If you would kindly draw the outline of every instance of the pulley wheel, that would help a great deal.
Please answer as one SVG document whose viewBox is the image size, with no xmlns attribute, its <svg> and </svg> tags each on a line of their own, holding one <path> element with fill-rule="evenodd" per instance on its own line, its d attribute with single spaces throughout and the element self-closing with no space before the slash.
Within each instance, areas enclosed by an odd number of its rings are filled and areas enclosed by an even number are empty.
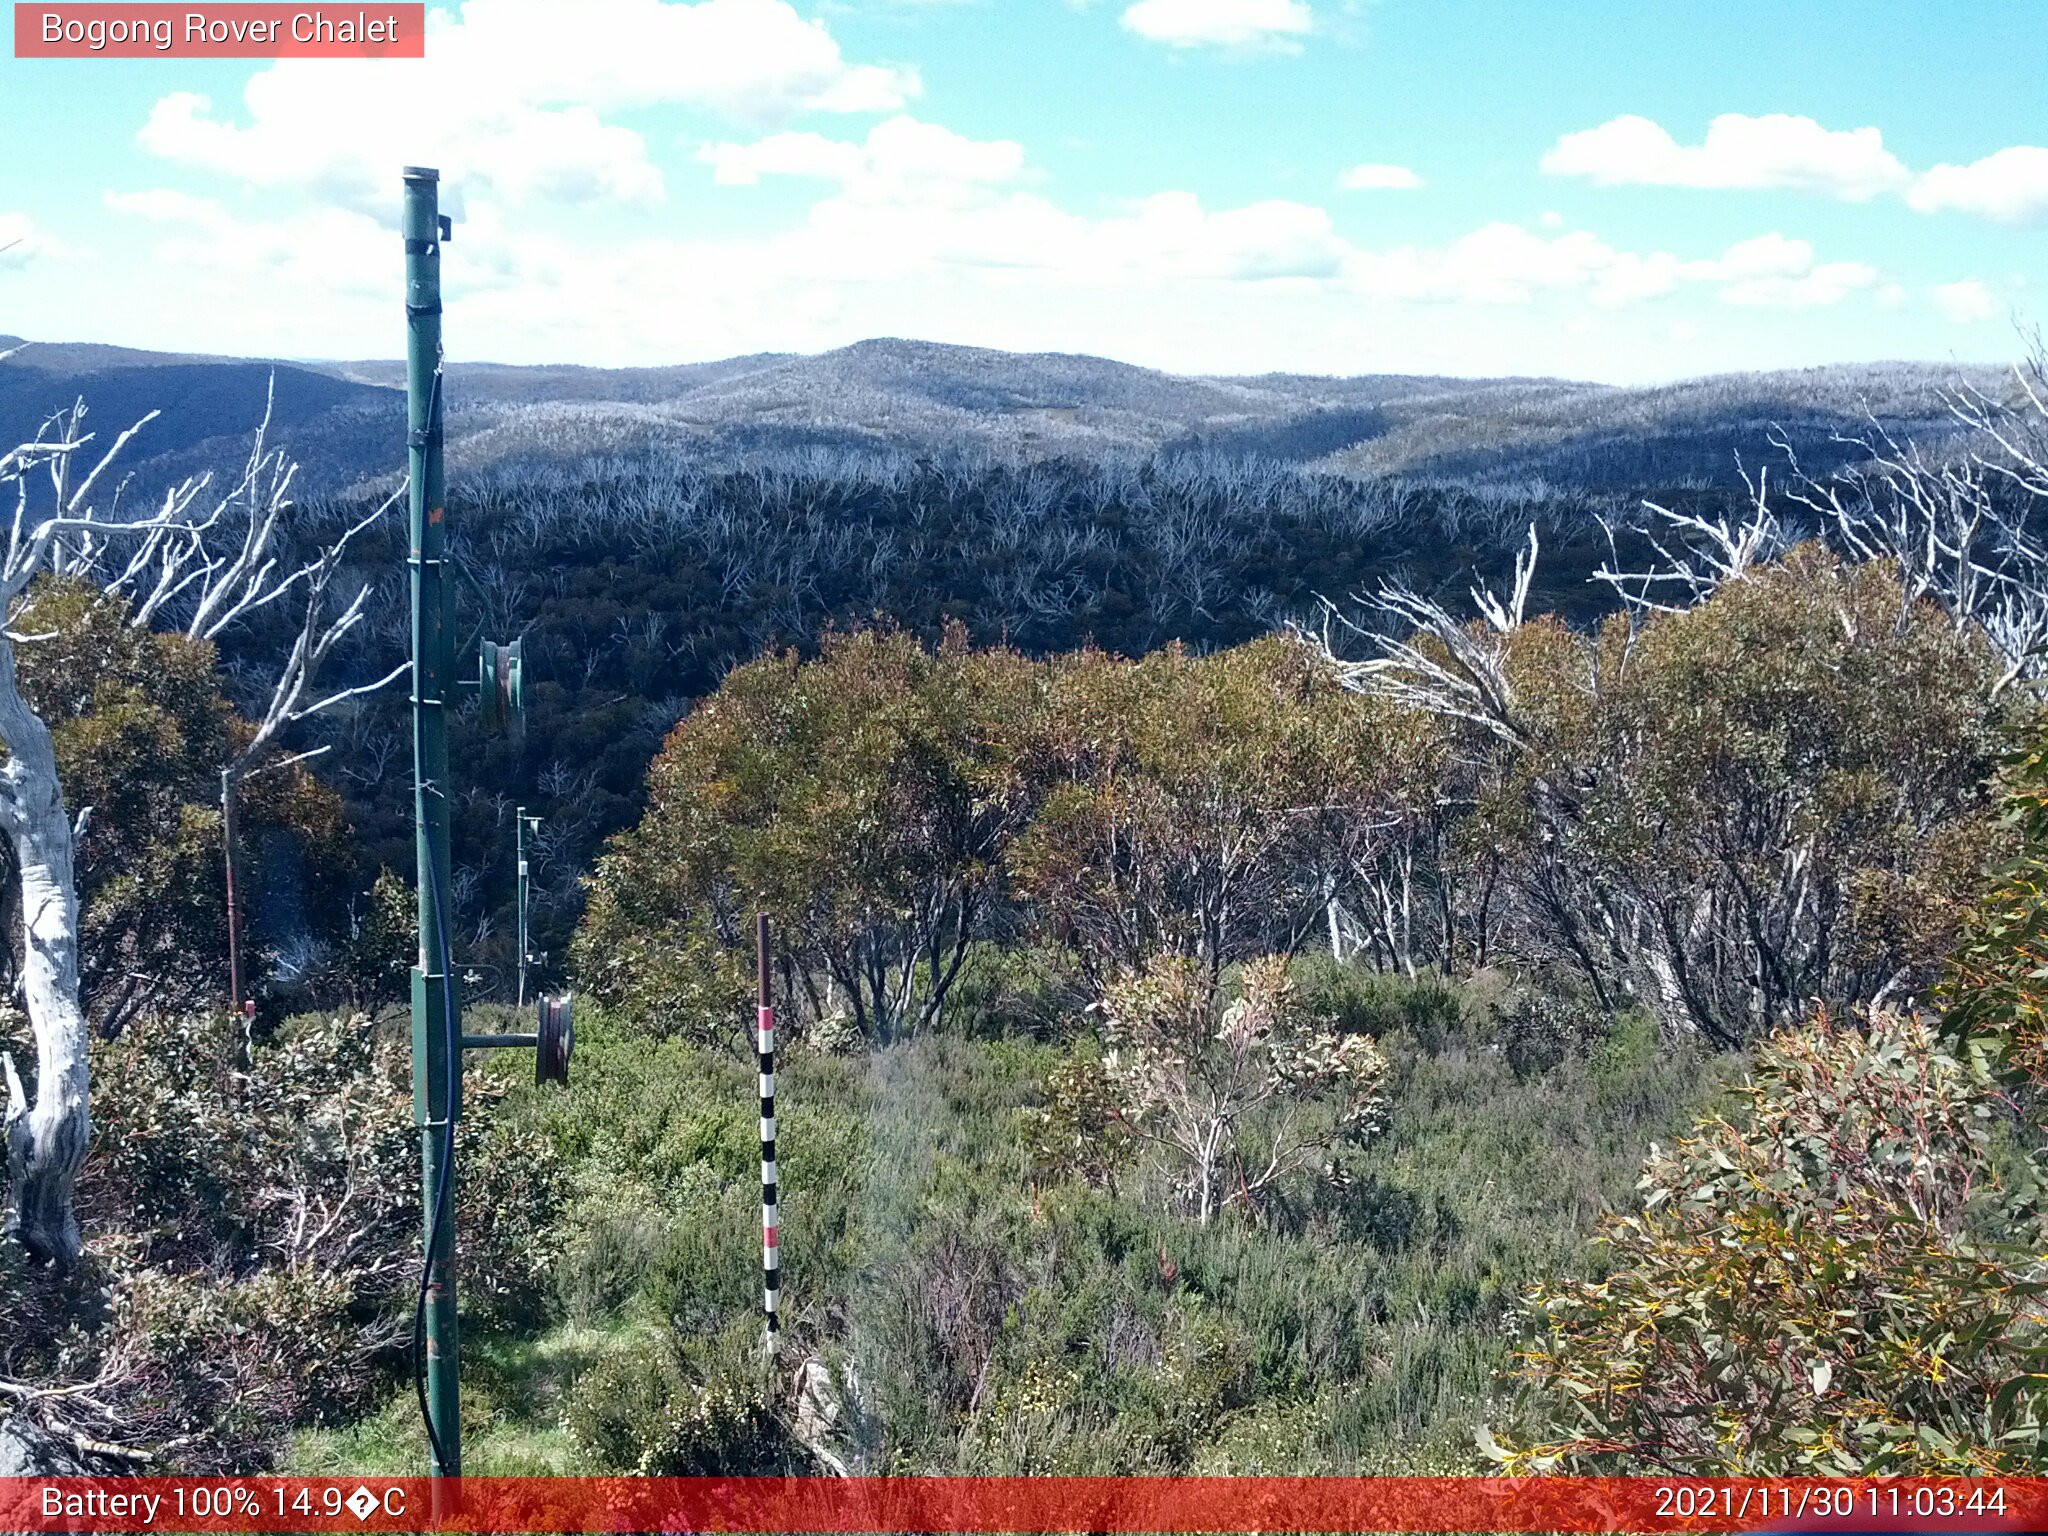
<svg viewBox="0 0 2048 1536">
<path fill-rule="evenodd" d="M 538 1021 L 536 1059 L 536 1082 L 567 1084 L 574 1042 L 571 995 L 543 996 L 538 1001 Z"/>
</svg>

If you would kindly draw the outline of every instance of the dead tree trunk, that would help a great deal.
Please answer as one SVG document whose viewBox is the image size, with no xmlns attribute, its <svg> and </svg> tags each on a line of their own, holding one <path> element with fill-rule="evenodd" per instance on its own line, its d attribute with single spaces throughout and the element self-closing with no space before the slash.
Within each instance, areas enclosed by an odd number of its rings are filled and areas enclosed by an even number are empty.
<svg viewBox="0 0 2048 1536">
<path fill-rule="evenodd" d="M 88 1031 L 79 997 L 77 927 L 72 828 L 63 800 L 50 731 L 17 690 L 12 639 L 0 632 L 0 730 L 9 758 L 0 768 L 0 822 L 13 843 L 20 875 L 23 921 L 23 990 L 38 1049 L 35 1094 L 31 1103 L 11 1056 L 3 1057 L 8 1097 L 6 1120 L 10 1205 L 6 1225 L 33 1259 L 69 1271 L 82 1250 L 71 1194 L 89 1142 Z"/>
</svg>

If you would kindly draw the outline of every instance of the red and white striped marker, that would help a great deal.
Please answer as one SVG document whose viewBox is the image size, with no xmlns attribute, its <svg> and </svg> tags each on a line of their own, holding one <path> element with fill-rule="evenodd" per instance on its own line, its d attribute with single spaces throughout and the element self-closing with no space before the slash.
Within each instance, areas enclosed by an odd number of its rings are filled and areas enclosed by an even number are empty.
<svg viewBox="0 0 2048 1536">
<path fill-rule="evenodd" d="M 776 1141 L 774 1048 L 775 1030 L 770 981 L 769 954 L 769 920 L 765 912 L 757 917 L 757 1054 L 759 1074 L 762 1198 L 762 1233 L 764 1313 L 767 1345 L 772 1354 L 779 1330 L 779 1298 L 780 1294 L 778 1180 Z"/>
</svg>

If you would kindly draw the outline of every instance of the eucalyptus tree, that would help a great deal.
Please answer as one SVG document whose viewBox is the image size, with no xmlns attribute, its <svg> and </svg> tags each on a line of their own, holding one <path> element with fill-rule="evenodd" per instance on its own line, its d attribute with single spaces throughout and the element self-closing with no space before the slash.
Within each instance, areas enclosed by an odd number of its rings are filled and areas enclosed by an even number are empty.
<svg viewBox="0 0 2048 1536">
<path fill-rule="evenodd" d="M 1811 542 L 1784 548 L 1755 523 L 1689 525 L 1703 552 L 1666 593 L 1642 599 L 1589 634 L 1525 611 L 1537 547 L 1532 536 L 1510 593 L 1474 592 L 1481 618 L 1466 621 L 1434 599 L 1391 585 L 1370 600 L 1391 631 L 1352 621 L 1375 654 L 1338 665 L 1351 686 L 1450 725 L 1481 786 L 1487 816 L 1497 822 L 1515 916 L 1509 931 L 1525 962 L 1574 968 L 1603 1007 L 1640 998 L 1670 1026 L 1729 1046 L 1796 1019 L 1814 996 L 1843 1004 L 1876 1001 L 1929 982 L 1993 835 L 1987 787 L 2004 716 L 1995 648 L 1977 622 L 1956 623 L 1935 601 L 1913 598 L 1898 561 L 1847 558 Z M 1341 617 L 1317 641 L 1334 656 Z"/>
<path fill-rule="evenodd" d="M 1669 1149 L 1652 1144 L 1640 1178 L 1641 1210 L 1604 1217 L 1597 1238 L 1599 1279 L 1547 1279 L 1524 1297 L 1519 1373 L 1545 1429 L 1534 1443 L 1486 1444 L 1506 1473 L 1656 1473 L 1688 1476 L 1853 1475 L 1981 1476 L 2037 1472 L 2048 1418 L 2040 1361 L 2048 1348 L 2040 1307 L 2042 1219 L 2032 1201 L 1986 1198 L 2013 1177 L 2039 1187 L 2039 1141 L 2008 1144 L 2024 1106 L 1921 1014 L 1880 1010 L 1854 1021 L 1820 1017 L 1763 1045 L 1730 1110 L 1704 1117 Z"/>
<path fill-rule="evenodd" d="M 1320 921 L 1338 870 L 1364 859 L 1390 825 L 1392 757 L 1377 751 L 1371 714 L 1345 695 L 1332 671 L 1286 638 L 1271 637 L 1208 656 L 1192 656 L 1176 644 L 1134 662 L 1089 650 L 1049 663 L 1044 706 L 1034 727 L 1033 757 L 1044 784 L 1039 806 L 1008 856 L 1014 889 L 1036 917 L 1073 950 L 1097 989 L 1165 954 L 1191 957 L 1214 979 L 1229 965 L 1267 952 L 1297 950 Z"/>
<path fill-rule="evenodd" d="M 1024 727 L 1039 685 L 1031 664 L 1011 651 L 970 649 L 957 626 L 934 651 L 898 630 L 829 636 L 817 661 L 773 654 L 739 668 L 676 727 L 649 774 L 650 806 L 639 826 L 613 840 L 595 875 L 573 959 L 583 986 L 603 1002 L 656 1031 L 719 1035 L 737 1015 L 752 911 L 765 909 L 775 918 L 789 985 L 815 1017 L 843 1012 L 865 1037 L 882 1042 L 930 1024 L 939 1017 L 973 940 L 984 936 L 1000 892 L 1004 853 L 1032 805 Z"/>
<path fill-rule="evenodd" d="M 1302 995 L 1283 956 L 1264 956 L 1244 964 L 1234 988 L 1226 989 L 1191 956 L 1159 956 L 1143 969 L 1118 978 L 1097 1006 L 1108 1048 L 1100 1066 L 1109 1094 L 1104 1132 L 1118 1128 L 1162 1162 L 1173 1202 L 1204 1226 L 1233 1205 L 1256 1216 L 1285 1179 L 1305 1173 L 1340 1181 L 1345 1175 L 1335 1158 L 1342 1148 L 1362 1144 L 1384 1128 L 1388 1063 L 1371 1037 L 1342 1031 Z"/>
<path fill-rule="evenodd" d="M 35 1260 L 69 1269 L 82 1251 L 72 1192 L 91 1137 L 88 1029 L 80 992 L 75 823 L 65 801 L 51 729 L 19 685 L 16 646 L 35 643 L 37 593 L 48 583 L 92 585 L 128 602 L 131 624 L 176 627 L 208 640 L 258 610 L 296 596 L 305 600 L 297 642 L 274 673 L 270 701 L 251 736 L 224 767 L 224 786 L 250 770 L 286 727 L 365 689 L 316 696 L 315 678 L 339 639 L 360 621 L 371 583 L 337 613 L 328 612 L 327 595 L 349 539 L 381 514 L 382 507 L 311 558 L 292 558 L 282 546 L 293 469 L 260 432 L 243 473 L 219 489 L 207 474 L 174 485 L 151 507 L 124 513 L 114 476 L 120 453 L 158 414 L 146 415 L 95 456 L 83 402 L 50 418 L 34 440 L 0 453 L 0 492 L 13 491 L 8 541 L 0 571 L 0 738 L 8 752 L 0 771 L 0 822 L 13 848 L 22 912 L 20 991 L 37 1049 L 33 1100 L 10 1053 L 0 1053 L 7 1088 L 8 1230 Z"/>
</svg>

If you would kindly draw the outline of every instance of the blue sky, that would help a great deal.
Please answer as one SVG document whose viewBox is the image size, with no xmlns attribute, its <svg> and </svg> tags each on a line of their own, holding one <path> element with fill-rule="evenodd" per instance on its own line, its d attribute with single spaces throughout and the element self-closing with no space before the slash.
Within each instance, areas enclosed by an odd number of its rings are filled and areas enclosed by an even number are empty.
<svg viewBox="0 0 2048 1536">
<path fill-rule="evenodd" d="M 2034 0 L 1774 0 L 824 0 L 469 0 L 432 6 L 425 62 L 3 61 L 0 72 L 0 329 L 42 338 L 283 356 L 393 356 L 401 347 L 394 217 L 400 164 L 440 163 L 462 218 L 447 257 L 450 352 L 460 357 L 615 365 L 830 347 L 875 335 L 1098 354 L 1185 371 L 1540 373 L 1632 382 L 1713 372 L 1883 358 L 2005 360 L 2041 310 L 2048 221 L 2048 8 Z"/>
</svg>

